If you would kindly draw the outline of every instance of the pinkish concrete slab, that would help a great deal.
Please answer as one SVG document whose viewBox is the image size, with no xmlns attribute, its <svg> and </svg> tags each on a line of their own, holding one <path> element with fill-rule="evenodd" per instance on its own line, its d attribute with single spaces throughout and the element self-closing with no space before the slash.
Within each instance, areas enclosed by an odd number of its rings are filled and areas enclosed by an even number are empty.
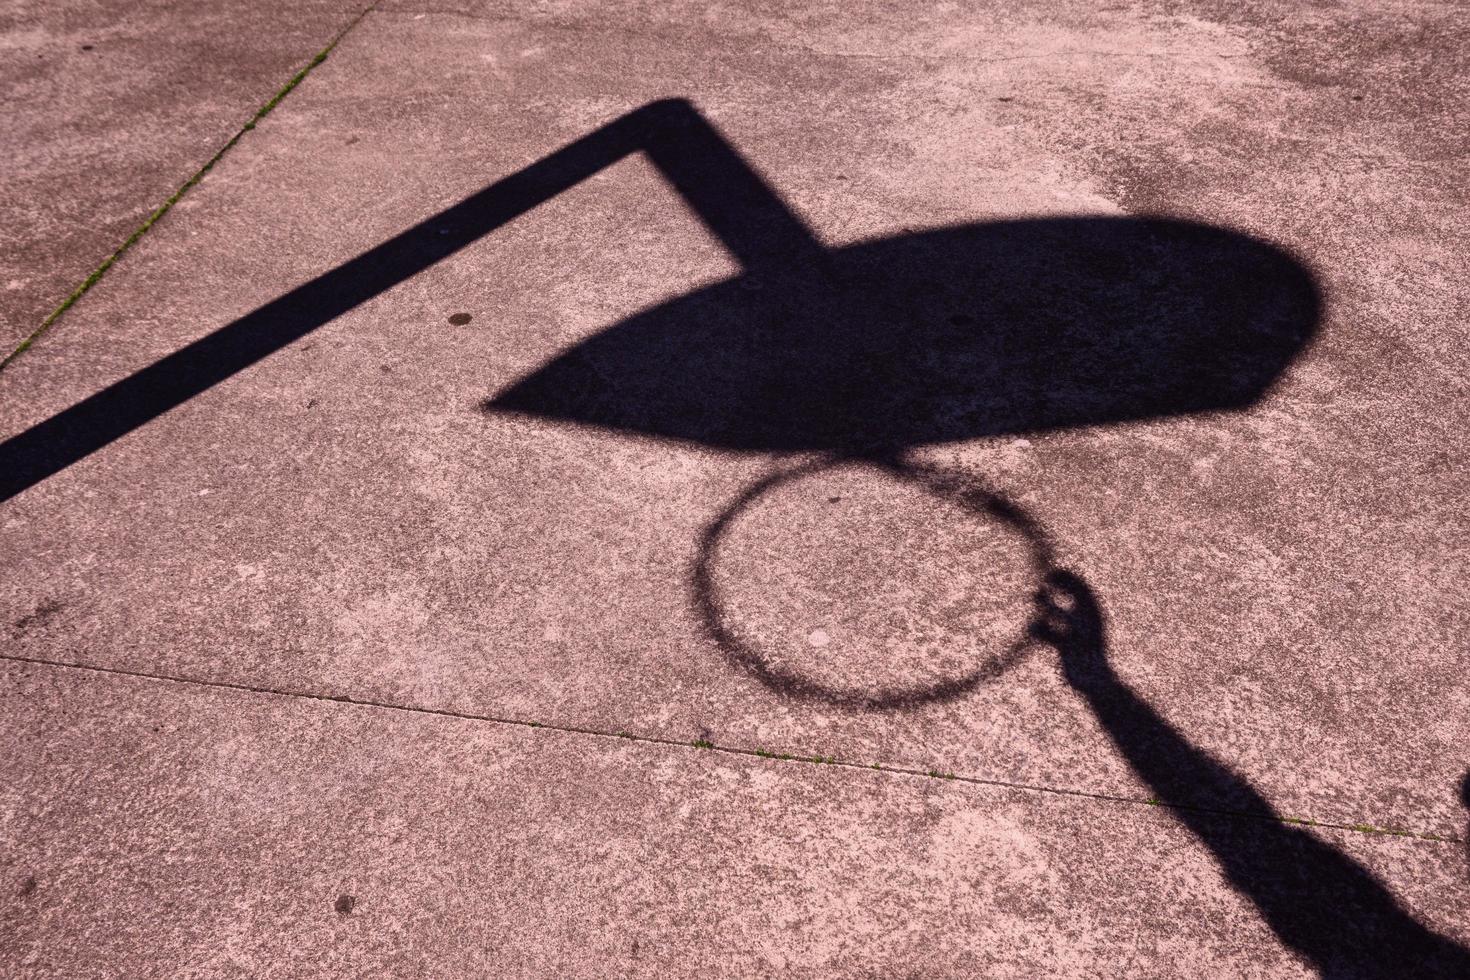
<svg viewBox="0 0 1470 980">
<path fill-rule="evenodd" d="M 1386 976 L 1411 962 L 1416 976 L 1451 976 L 1457 960 L 1446 938 L 1468 942 L 1466 857 L 1456 845 L 1221 819 L 1217 843 L 1277 857 L 1262 893 L 1278 888 L 1332 945 L 1318 960 L 1284 949 L 1189 831 L 1162 809 L 839 767 L 803 764 L 365 707 L 14 664 L 0 670 L 4 743 L 19 749 L 1 756 L 0 959 L 8 976 L 663 976 L 696 972 L 724 976 L 1097 976 L 1101 975 Z M 1362 891 L 1340 890 L 1310 863 L 1324 843 L 1353 868 Z M 1356 900 L 1396 901 L 1395 913 Z M 1424 923 L 1407 937 L 1405 913 Z"/>
<path fill-rule="evenodd" d="M 1031 221 L 1023 246 L 1072 247 L 1060 219 L 1168 213 L 1272 241 L 1316 277 L 1324 301 L 1314 341 L 1247 411 L 1166 415 L 1030 434 L 1013 424 L 919 453 L 927 463 L 991 488 L 1047 531 L 1052 560 L 1083 575 L 1109 615 L 1108 656 L 1118 678 L 1106 700 L 1068 680 L 1048 648 L 1027 648 L 994 672 L 988 655 L 1026 630 L 1034 565 L 1015 529 L 872 466 L 831 468 L 776 485 L 714 541 L 711 525 L 759 481 L 808 461 L 790 439 L 747 454 L 678 439 L 678 412 L 642 422 L 580 403 L 513 414 L 481 407 L 611 326 L 736 273 L 737 265 L 644 157 L 631 156 L 9 501 L 0 517 L 10 555 L 0 598 L 18 656 L 945 772 L 1022 785 L 1239 808 L 1459 837 L 1470 717 L 1462 642 L 1465 500 L 1451 462 L 1465 452 L 1458 333 L 1466 286 L 1450 270 L 1465 241 L 1452 217 L 1464 193 L 1438 135 L 1453 105 L 1413 95 L 1426 70 L 1454 86 L 1456 57 L 1437 7 L 1413 8 L 1400 23 L 1347 12 L 1326 20 L 1236 22 L 1208 9 L 1167 17 L 1139 9 L 1018 14 L 965 7 L 913 35 L 952 43 L 886 47 L 898 23 L 877 8 L 784 23 L 780 34 L 691 20 L 526 20 L 406 11 L 375 15 L 139 248 L 128 269 L 61 323 L 57 340 L 6 371 L 5 433 L 17 434 L 635 108 L 668 96 L 690 97 L 831 247 L 964 222 Z M 930 688 L 981 675 L 953 697 L 894 712 L 788 699 L 731 661 L 737 645 L 828 691 Z M 647 377 L 616 373 L 620 383 L 670 385 L 702 369 L 673 333 L 651 333 Z M 734 626 L 713 636 L 699 594 L 701 540 L 720 548 L 704 575 Z M 1101 251 L 1099 275 L 1134 276 L 1127 251 Z M 1011 262 L 989 225 L 975 254 Z M 1343 82 L 1371 69 L 1378 85 L 1366 95 Z M 1374 35 L 1372 53 L 1336 40 Z M 1053 377 L 1031 360 L 1039 391 Z"/>
<path fill-rule="evenodd" d="M 0 205 L 0 347 L 7 355 L 159 206 L 243 126 L 253 114 L 367 5 L 353 0 L 179 4 L 170 0 L 66 2 L 9 0 L 0 11 L 0 85 L 6 91 L 6 109 L 0 116 L 0 146 L 4 147 Z"/>
</svg>

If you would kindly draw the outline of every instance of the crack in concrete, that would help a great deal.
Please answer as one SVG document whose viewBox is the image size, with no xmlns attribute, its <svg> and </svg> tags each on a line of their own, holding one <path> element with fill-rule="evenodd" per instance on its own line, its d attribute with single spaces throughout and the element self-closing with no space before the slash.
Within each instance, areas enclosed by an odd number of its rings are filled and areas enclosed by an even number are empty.
<svg viewBox="0 0 1470 980">
<path fill-rule="evenodd" d="M 39 340 L 63 314 L 85 295 L 136 242 L 166 215 L 176 203 L 204 177 L 228 152 L 316 68 L 363 18 L 377 6 L 376 2 L 360 12 L 256 111 L 212 157 L 146 218 L 142 224 L 65 298 L 40 324 L 0 361 L 0 372 Z"/>
<path fill-rule="evenodd" d="M 59 669 L 128 677 L 141 680 L 296 699 L 320 701 L 438 717 L 679 748 L 702 750 L 785 763 L 827 766 L 1085 799 L 1101 802 L 1205 813 L 1228 818 L 1301 826 L 1377 836 L 1392 836 L 1434 843 L 1464 845 L 1465 839 L 1417 831 L 1380 827 L 1365 823 L 1350 824 L 1284 816 L 1278 817 L 1238 810 L 1172 802 L 980 777 L 873 762 L 862 762 L 821 755 L 806 756 L 772 752 L 764 749 L 718 744 L 703 738 L 686 739 L 599 729 L 429 707 L 397 704 L 350 696 L 290 690 L 224 681 L 207 680 L 0 653 L 0 660 Z"/>
</svg>

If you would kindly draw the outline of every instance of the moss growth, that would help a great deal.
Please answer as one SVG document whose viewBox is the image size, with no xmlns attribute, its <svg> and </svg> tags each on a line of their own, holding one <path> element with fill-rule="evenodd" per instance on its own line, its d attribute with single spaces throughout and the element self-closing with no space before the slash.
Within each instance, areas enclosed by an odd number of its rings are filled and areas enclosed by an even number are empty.
<svg viewBox="0 0 1470 980">
<path fill-rule="evenodd" d="M 30 347 L 73 305 L 101 279 L 106 273 L 149 229 L 166 215 L 176 203 L 206 175 L 239 140 L 278 105 L 312 70 L 323 62 L 342 39 L 367 14 L 366 8 L 304 67 L 293 75 L 207 162 L 146 218 L 142 224 L 45 318 L 41 325 L 27 337 L 0 362 L 1 371 Z"/>
</svg>

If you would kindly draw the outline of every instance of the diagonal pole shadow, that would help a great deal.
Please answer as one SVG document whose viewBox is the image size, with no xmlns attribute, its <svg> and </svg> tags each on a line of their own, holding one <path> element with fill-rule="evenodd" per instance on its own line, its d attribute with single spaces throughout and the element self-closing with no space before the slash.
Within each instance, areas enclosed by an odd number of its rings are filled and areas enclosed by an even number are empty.
<svg viewBox="0 0 1470 980">
<path fill-rule="evenodd" d="M 641 151 L 744 267 L 752 271 L 821 263 L 822 245 L 740 155 L 687 100 L 671 99 L 648 104 L 575 141 L 371 249 L 85 399 L 0 444 L 0 502 L 8 500 L 473 243 L 625 157 Z"/>
</svg>

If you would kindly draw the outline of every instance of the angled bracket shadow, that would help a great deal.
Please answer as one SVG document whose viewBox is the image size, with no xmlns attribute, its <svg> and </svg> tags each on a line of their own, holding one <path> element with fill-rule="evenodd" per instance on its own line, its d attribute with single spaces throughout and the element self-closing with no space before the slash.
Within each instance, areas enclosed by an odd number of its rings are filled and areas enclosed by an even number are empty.
<svg viewBox="0 0 1470 980">
<path fill-rule="evenodd" d="M 754 269 L 813 260 L 821 249 L 802 224 L 688 101 L 667 99 L 637 109 L 429 218 L 364 253 L 79 402 L 0 444 L 0 502 L 15 496 L 444 259 L 627 156 L 642 151 L 745 267 Z"/>
</svg>

